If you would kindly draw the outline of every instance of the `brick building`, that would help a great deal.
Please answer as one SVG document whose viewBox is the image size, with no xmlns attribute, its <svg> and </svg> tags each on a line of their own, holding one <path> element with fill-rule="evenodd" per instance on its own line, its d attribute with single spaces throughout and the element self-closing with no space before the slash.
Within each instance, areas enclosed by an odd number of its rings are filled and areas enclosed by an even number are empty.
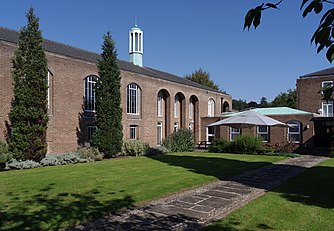
<svg viewBox="0 0 334 231">
<path fill-rule="evenodd" d="M 226 140 L 233 141 L 235 137 L 244 134 L 262 137 L 265 143 L 271 146 L 277 145 L 281 147 L 289 143 L 293 143 L 298 151 L 305 152 L 305 147 L 312 146 L 313 144 L 313 122 L 311 121 L 313 117 L 313 113 L 286 107 L 274 107 L 270 108 L 256 108 L 251 110 L 267 116 L 289 125 L 289 127 L 261 126 L 253 126 L 249 128 L 234 128 L 226 126 L 220 126 L 206 127 L 208 136 L 208 139 L 220 138 Z M 207 125 L 233 115 L 235 113 L 223 113 L 221 116 L 213 118 L 207 118 L 203 119 L 203 123 Z M 204 129 L 201 133 L 205 133 Z"/>
<path fill-rule="evenodd" d="M 328 101 L 323 100 L 323 95 L 321 92 L 321 88 L 327 85 L 333 85 L 334 79 L 334 68 L 329 68 L 320 71 L 304 75 L 300 77 L 297 81 L 297 107 L 302 110 L 305 110 L 316 114 L 316 116 L 312 119 L 314 123 L 314 145 L 317 147 L 330 147 L 330 137 L 333 135 L 334 131 L 333 102 L 333 98 Z"/>
<path fill-rule="evenodd" d="M 213 117 L 230 110 L 232 106 L 232 96 L 174 75 L 147 67 L 142 65 L 143 45 L 143 32 L 136 26 L 129 31 L 129 44 L 130 62 L 119 60 L 118 64 L 121 71 L 121 92 L 123 113 L 122 118 L 124 138 L 144 141 L 153 146 L 159 145 L 162 139 L 178 128 L 190 128 L 194 133 L 196 141 L 205 139 L 206 135 L 203 131 L 202 120 L 208 117 Z M 47 134 L 48 148 L 48 153 L 55 153 L 76 150 L 79 144 L 89 141 L 95 129 L 95 98 L 94 87 L 98 72 L 96 65 L 99 55 L 94 53 L 45 39 L 44 45 L 48 62 L 49 72 L 48 76 L 49 88 L 48 96 L 49 104 L 49 121 Z M 18 39 L 18 32 L 0 26 L 0 140 L 5 140 L 7 130 L 6 126 L 13 96 L 11 71 L 12 67 L 12 60 Z"/>
</svg>

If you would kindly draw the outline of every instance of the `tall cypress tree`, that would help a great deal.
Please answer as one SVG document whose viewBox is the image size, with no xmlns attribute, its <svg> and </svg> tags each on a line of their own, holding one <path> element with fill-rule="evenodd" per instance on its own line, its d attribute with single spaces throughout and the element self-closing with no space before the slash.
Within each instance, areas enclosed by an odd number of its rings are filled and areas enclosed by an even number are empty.
<svg viewBox="0 0 334 231">
<path fill-rule="evenodd" d="M 121 88 L 121 77 L 119 68 L 117 64 L 117 52 L 115 48 L 115 45 L 109 32 L 104 37 L 104 42 L 102 46 L 102 51 L 101 58 L 97 64 L 99 76 L 96 85 L 96 116 L 97 130 L 93 135 L 93 145 L 105 154 L 106 157 L 109 157 L 120 152 L 122 147 L 123 133 L 122 120 L 121 97 L 120 86 Z"/>
<path fill-rule="evenodd" d="M 14 158 L 23 160 L 30 159 L 37 161 L 41 160 L 45 155 L 47 151 L 46 133 L 48 120 L 47 111 L 47 97 L 48 87 L 47 78 L 48 72 L 46 55 L 42 45 L 43 40 L 41 31 L 39 28 L 39 18 L 35 16 L 33 8 L 30 8 L 26 15 L 27 19 L 27 25 L 20 30 L 18 44 L 13 61 L 13 72 L 12 70 L 14 96 L 12 100 L 12 107 L 9 116 L 11 129 L 9 136 L 9 148 L 14 154 Z"/>
</svg>

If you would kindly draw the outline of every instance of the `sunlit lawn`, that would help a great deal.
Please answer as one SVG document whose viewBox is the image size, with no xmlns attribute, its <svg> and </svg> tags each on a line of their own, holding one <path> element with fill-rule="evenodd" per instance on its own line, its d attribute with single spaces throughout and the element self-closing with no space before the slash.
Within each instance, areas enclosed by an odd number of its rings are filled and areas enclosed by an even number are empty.
<svg viewBox="0 0 334 231">
<path fill-rule="evenodd" d="M 42 168 L 4 172 L 0 172 L 0 230 L 20 230 L 24 229 L 39 230 L 52 230 L 71 226 L 117 210 L 139 204 L 176 192 L 201 185 L 213 181 L 231 176 L 253 168 L 257 168 L 283 159 L 283 157 L 248 155 L 199 153 L 183 153 L 156 157 L 152 158 L 144 157 L 115 159 L 92 163 Z"/>
<path fill-rule="evenodd" d="M 206 228 L 205 230 L 320 230 L 334 230 L 334 159 L 330 159 L 311 169 L 278 188 L 253 201 L 249 204 L 233 213 L 226 218 Z"/>
</svg>

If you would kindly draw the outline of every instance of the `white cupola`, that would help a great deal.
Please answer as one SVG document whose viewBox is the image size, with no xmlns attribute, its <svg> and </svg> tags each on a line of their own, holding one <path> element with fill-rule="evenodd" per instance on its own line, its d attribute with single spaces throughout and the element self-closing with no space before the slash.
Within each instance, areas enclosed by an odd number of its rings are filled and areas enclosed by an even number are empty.
<svg viewBox="0 0 334 231">
<path fill-rule="evenodd" d="M 129 46 L 130 62 L 141 67 L 143 66 L 142 55 L 143 57 L 143 32 L 135 23 L 135 26 L 129 30 Z"/>
</svg>

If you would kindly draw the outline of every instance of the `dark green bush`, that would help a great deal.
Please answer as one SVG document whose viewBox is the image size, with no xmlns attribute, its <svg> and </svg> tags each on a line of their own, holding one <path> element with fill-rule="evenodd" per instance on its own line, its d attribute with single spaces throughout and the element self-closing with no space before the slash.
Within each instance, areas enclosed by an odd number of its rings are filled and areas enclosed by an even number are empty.
<svg viewBox="0 0 334 231">
<path fill-rule="evenodd" d="M 13 158 L 12 153 L 10 153 L 8 149 L 8 145 L 5 142 L 1 141 L 0 142 L 0 171 L 4 170 L 7 162 L 11 160 Z"/>
<path fill-rule="evenodd" d="M 260 138 L 248 135 L 241 135 L 243 136 L 238 136 L 234 141 L 230 142 L 229 147 L 230 151 L 234 153 L 254 154 L 258 154 L 262 152 L 263 146 L 262 139 Z"/>
<path fill-rule="evenodd" d="M 229 152 L 229 142 L 225 140 L 221 139 L 215 139 L 215 141 L 214 139 L 209 147 L 209 152 L 220 153 L 224 153 Z"/>
<path fill-rule="evenodd" d="M 191 130 L 182 128 L 169 135 L 164 139 L 162 143 L 164 147 L 166 147 L 169 151 L 174 152 L 182 152 L 193 151 L 194 149 L 194 140 L 193 133 Z"/>
<path fill-rule="evenodd" d="M 146 150 L 146 155 L 149 156 L 160 155 L 164 155 L 169 153 L 169 150 L 166 148 L 162 146 L 158 146 L 160 147 L 154 147 L 154 148 L 152 147 L 148 148 L 147 152 Z"/>
</svg>

